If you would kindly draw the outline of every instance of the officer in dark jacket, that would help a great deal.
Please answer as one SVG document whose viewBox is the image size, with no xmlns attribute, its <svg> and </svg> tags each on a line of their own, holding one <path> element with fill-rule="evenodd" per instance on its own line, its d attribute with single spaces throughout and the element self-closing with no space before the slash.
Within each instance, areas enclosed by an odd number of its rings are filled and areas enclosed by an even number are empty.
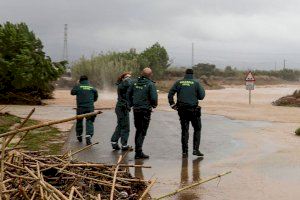
<svg viewBox="0 0 300 200">
<path fill-rule="evenodd" d="M 145 68 L 142 72 L 142 76 L 130 86 L 127 94 L 127 98 L 131 107 L 133 107 L 134 117 L 134 123 L 136 128 L 135 143 L 135 149 L 136 153 L 135 155 L 135 159 L 145 159 L 150 157 L 143 153 L 142 147 L 147 131 L 150 122 L 152 109 L 157 107 L 158 96 L 155 84 L 150 78 L 152 77 L 152 70 L 149 68 Z"/>
<path fill-rule="evenodd" d="M 193 79 L 193 69 L 187 69 L 185 77 L 181 80 L 177 81 L 170 90 L 168 96 L 169 104 L 173 109 L 178 111 L 178 113 L 180 120 L 182 132 L 182 139 L 181 137 L 183 157 L 187 157 L 188 153 L 189 126 L 189 123 L 191 123 L 194 129 L 193 146 L 193 155 L 200 156 L 204 156 L 199 150 L 201 135 L 201 127 L 202 129 L 201 120 L 201 108 L 198 104 L 198 100 L 203 100 L 205 96 L 205 91 L 198 81 Z M 177 102 L 175 105 L 174 98 L 175 93 L 177 96 Z"/>
<path fill-rule="evenodd" d="M 77 109 L 77 115 L 93 112 L 94 110 L 94 102 L 97 101 L 98 97 L 98 93 L 96 89 L 89 84 L 87 76 L 81 76 L 78 85 L 74 86 L 72 90 L 71 91 L 71 95 L 76 95 Z M 91 117 L 86 118 L 86 143 L 87 145 L 91 144 L 91 139 L 93 135 L 94 131 L 94 128 L 93 123 L 95 119 L 95 116 Z M 83 119 L 78 119 L 76 125 L 76 132 L 77 138 L 79 142 L 82 142 L 83 126 Z"/>
<path fill-rule="evenodd" d="M 118 100 L 116 105 L 115 112 L 117 116 L 117 126 L 113 135 L 112 136 L 111 140 L 112 148 L 115 150 L 120 150 L 120 148 L 118 144 L 118 141 L 121 137 L 122 150 L 126 151 L 127 150 L 132 147 L 127 144 L 129 135 L 130 128 L 129 113 L 130 109 L 129 104 L 126 98 L 126 96 L 128 89 L 131 84 L 131 73 L 127 72 L 121 75 L 118 79 L 117 84 L 118 89 L 117 90 L 118 96 Z"/>
</svg>

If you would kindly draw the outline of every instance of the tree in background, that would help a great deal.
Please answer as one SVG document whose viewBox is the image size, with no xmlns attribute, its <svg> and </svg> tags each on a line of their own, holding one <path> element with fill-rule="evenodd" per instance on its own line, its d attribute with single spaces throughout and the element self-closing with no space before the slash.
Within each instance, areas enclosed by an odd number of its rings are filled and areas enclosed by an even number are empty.
<svg viewBox="0 0 300 200">
<path fill-rule="evenodd" d="M 43 46 L 41 40 L 37 38 L 33 32 L 29 30 L 28 26 L 25 23 L 15 24 L 8 22 L 0 26 L 0 98 L 0 102 L 5 103 L 10 103 L 14 102 L 23 103 L 41 103 L 41 99 L 48 98 L 50 97 L 54 88 L 51 83 L 56 80 L 64 71 L 65 62 L 52 63 L 50 57 L 46 56 L 43 50 Z"/>
<path fill-rule="evenodd" d="M 139 66 L 137 60 L 137 54 L 133 51 L 129 52 L 124 52 L 120 53 L 114 52 L 110 52 L 105 54 L 101 54 L 96 56 L 92 56 L 88 59 L 84 57 L 80 58 L 77 62 L 75 62 L 71 69 L 72 71 L 72 78 L 77 81 L 81 75 L 87 75 L 90 81 L 93 85 L 102 89 L 108 88 L 112 86 L 116 83 L 117 78 L 122 72 L 129 71 L 136 75 L 139 73 Z"/>
<path fill-rule="evenodd" d="M 140 69 L 143 69 L 145 67 L 149 67 L 153 70 L 154 78 L 154 79 L 158 79 L 162 77 L 167 68 L 170 66 L 168 53 L 167 52 L 165 48 L 158 43 L 155 43 L 155 44 L 145 50 L 139 55 L 138 60 L 140 67 Z"/>
<path fill-rule="evenodd" d="M 237 70 L 233 68 L 230 66 L 226 66 L 224 70 L 224 76 L 227 77 L 234 77 L 238 74 Z"/>
<path fill-rule="evenodd" d="M 161 78 L 164 73 L 169 65 L 169 58 L 166 49 L 156 42 L 154 45 L 148 48 L 140 54 L 136 53 L 135 49 L 130 49 L 130 51 L 124 52 L 109 52 L 105 54 L 101 54 L 94 56 L 88 59 L 84 57 L 80 58 L 77 62 L 75 62 L 71 69 L 72 71 L 72 79 L 77 80 L 82 75 L 87 75 L 91 83 L 95 86 L 100 88 L 100 89 L 112 87 L 116 82 L 117 77 L 122 73 L 126 71 L 131 71 L 134 76 L 139 76 L 141 70 L 145 67 L 151 67 L 153 71 L 155 79 Z"/>
<path fill-rule="evenodd" d="M 285 68 L 286 69 L 276 70 L 269 70 L 271 71 L 263 70 L 256 70 L 253 72 L 257 75 L 273 76 L 274 77 L 280 78 L 287 81 L 299 81 L 300 79 L 300 70 L 293 69 L 289 69 Z"/>
<path fill-rule="evenodd" d="M 196 78 L 200 78 L 201 76 L 205 76 L 209 78 L 214 76 L 215 77 L 220 77 L 233 78 L 244 79 L 245 75 L 245 70 L 238 70 L 238 69 L 231 66 L 226 66 L 224 70 L 222 69 L 217 68 L 214 64 L 204 63 L 199 63 L 193 67 L 195 76 Z M 262 76 L 275 77 L 283 80 L 290 81 L 300 81 L 300 70 L 293 69 L 289 69 L 285 68 L 286 69 L 278 70 L 253 70 L 253 73 L 257 76 Z"/>
<path fill-rule="evenodd" d="M 205 63 L 200 63 L 198 64 L 193 67 L 194 73 L 197 78 L 199 78 L 204 75 L 205 76 L 209 77 L 214 75 L 218 74 L 220 70 L 216 68 L 217 67 L 213 64 Z"/>
</svg>

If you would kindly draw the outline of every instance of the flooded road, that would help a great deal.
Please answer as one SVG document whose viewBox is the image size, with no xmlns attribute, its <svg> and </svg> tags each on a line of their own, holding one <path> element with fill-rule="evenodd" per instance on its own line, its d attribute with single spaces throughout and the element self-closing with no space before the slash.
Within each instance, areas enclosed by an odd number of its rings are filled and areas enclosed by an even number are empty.
<svg viewBox="0 0 300 200">
<path fill-rule="evenodd" d="M 203 126 L 202 139 L 200 148 L 206 157 L 202 160 L 192 155 L 192 131 L 190 131 L 190 150 L 188 158 L 183 159 L 181 155 L 180 130 L 177 112 L 154 111 L 148 134 L 145 140 L 144 152 L 150 155 L 150 159 L 145 161 L 135 160 L 133 151 L 127 157 L 125 163 L 151 165 L 152 169 L 131 169 L 132 174 L 138 177 L 149 179 L 157 176 L 158 181 L 151 191 L 152 197 L 157 197 L 194 182 L 227 171 L 233 171 L 229 175 L 186 191 L 171 198 L 172 199 L 200 199 L 205 200 L 218 199 L 270 199 L 274 200 L 291 199 L 298 199 L 300 195 L 299 185 L 300 181 L 300 138 L 291 134 L 290 130 L 298 124 L 263 122 L 265 121 L 251 121 L 231 120 L 225 117 L 214 115 L 202 115 Z M 123 152 L 113 152 L 110 145 L 110 139 L 116 123 L 116 117 L 113 111 L 106 111 L 96 119 L 95 128 L 94 142 L 98 141 L 101 143 L 88 150 L 77 155 L 80 160 L 97 162 L 116 163 L 119 155 Z M 76 149 L 85 146 L 76 141 L 74 130 L 65 146 L 69 149 Z M 129 144 L 134 144 L 134 127 L 131 119 L 131 132 Z"/>
</svg>

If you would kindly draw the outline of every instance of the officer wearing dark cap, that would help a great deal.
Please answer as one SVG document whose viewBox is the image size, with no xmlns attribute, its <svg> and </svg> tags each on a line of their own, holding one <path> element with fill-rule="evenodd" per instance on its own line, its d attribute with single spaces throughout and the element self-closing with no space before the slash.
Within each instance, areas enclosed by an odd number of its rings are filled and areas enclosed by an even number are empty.
<svg viewBox="0 0 300 200">
<path fill-rule="evenodd" d="M 81 76 L 78 85 L 74 86 L 72 90 L 71 91 L 71 95 L 76 95 L 77 111 L 77 115 L 93 112 L 94 110 L 94 102 L 97 101 L 98 97 L 98 93 L 96 89 L 89 84 L 87 76 Z M 89 145 L 91 144 L 91 139 L 94 133 L 94 125 L 93 125 L 95 118 L 95 116 L 90 117 L 86 118 L 86 144 Z M 79 142 L 82 142 L 83 126 L 83 119 L 79 119 L 76 123 L 76 132 L 77 138 Z"/>
<path fill-rule="evenodd" d="M 180 120 L 182 132 L 181 143 L 182 141 L 182 149 L 183 157 L 188 157 L 188 150 L 189 128 L 190 121 L 194 129 L 193 146 L 193 155 L 202 157 L 204 156 L 199 149 L 201 137 L 201 127 L 202 129 L 201 120 L 201 108 L 198 103 L 199 100 L 203 100 L 205 96 L 205 91 L 198 81 L 193 78 L 193 69 L 187 69 L 185 76 L 183 79 L 176 81 L 172 88 L 170 90 L 168 96 L 169 103 L 172 109 L 177 110 Z M 177 94 L 177 101 L 175 104 L 174 97 L 175 94 Z"/>
</svg>

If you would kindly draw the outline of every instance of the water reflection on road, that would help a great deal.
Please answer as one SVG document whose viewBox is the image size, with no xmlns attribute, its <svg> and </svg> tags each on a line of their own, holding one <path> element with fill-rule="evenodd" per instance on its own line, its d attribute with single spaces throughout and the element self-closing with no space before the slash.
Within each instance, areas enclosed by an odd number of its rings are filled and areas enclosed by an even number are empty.
<svg viewBox="0 0 300 200">
<path fill-rule="evenodd" d="M 136 168 L 129 171 L 135 176 L 147 180 L 153 177 L 157 177 L 158 181 L 151 190 L 151 196 L 157 197 L 206 178 L 232 169 L 233 173 L 223 178 L 218 186 L 218 181 L 210 182 L 185 191 L 174 196 L 172 199 L 188 199 L 186 200 L 199 199 L 203 200 L 220 199 L 269 199 L 270 195 L 273 199 L 282 199 L 280 194 L 289 195 L 289 191 L 280 191 L 281 184 L 277 184 L 272 178 L 274 174 L 272 168 L 279 164 L 282 166 L 281 157 L 276 160 L 272 160 L 273 154 L 277 155 L 279 147 L 272 135 L 265 135 L 258 132 L 260 129 L 272 126 L 272 123 L 267 122 L 231 120 L 222 116 L 206 115 L 202 116 L 203 124 L 201 151 L 206 155 L 203 160 L 192 155 L 191 150 L 188 158 L 183 159 L 181 155 L 180 132 L 180 127 L 177 114 L 174 112 L 155 111 L 153 114 L 148 134 L 145 140 L 144 152 L 150 155 L 150 160 L 134 160 L 134 152 L 130 153 L 123 162 L 130 164 L 149 165 L 153 167 L 150 169 Z M 95 146 L 91 149 L 77 155 L 80 160 L 97 162 L 116 163 L 122 151 L 111 151 L 110 138 L 115 126 L 116 120 L 115 114 L 111 111 L 107 111 L 96 119 L 95 126 L 96 131 L 93 141 L 100 141 L 99 145 Z M 74 136 L 70 138 L 65 147 L 73 149 L 83 147 L 84 144 L 79 144 Z M 134 137 L 134 128 L 131 120 L 131 130 L 129 143 L 133 145 Z M 288 187 L 291 192 L 300 191 L 296 188 Z M 291 177 L 296 180 L 300 175 Z"/>
<path fill-rule="evenodd" d="M 186 158 L 183 158 L 182 161 L 181 169 L 181 173 L 180 188 L 182 188 L 195 182 L 197 182 L 201 179 L 200 174 L 200 161 L 204 160 L 202 159 L 204 158 L 197 158 L 192 161 L 192 166 L 189 168 L 188 162 L 190 161 Z M 201 194 L 199 194 L 191 193 L 191 192 L 187 190 L 183 192 L 178 194 L 178 199 L 199 199 L 201 198 Z M 192 170 L 192 176 L 190 179 L 189 176 L 189 170 Z"/>
</svg>

